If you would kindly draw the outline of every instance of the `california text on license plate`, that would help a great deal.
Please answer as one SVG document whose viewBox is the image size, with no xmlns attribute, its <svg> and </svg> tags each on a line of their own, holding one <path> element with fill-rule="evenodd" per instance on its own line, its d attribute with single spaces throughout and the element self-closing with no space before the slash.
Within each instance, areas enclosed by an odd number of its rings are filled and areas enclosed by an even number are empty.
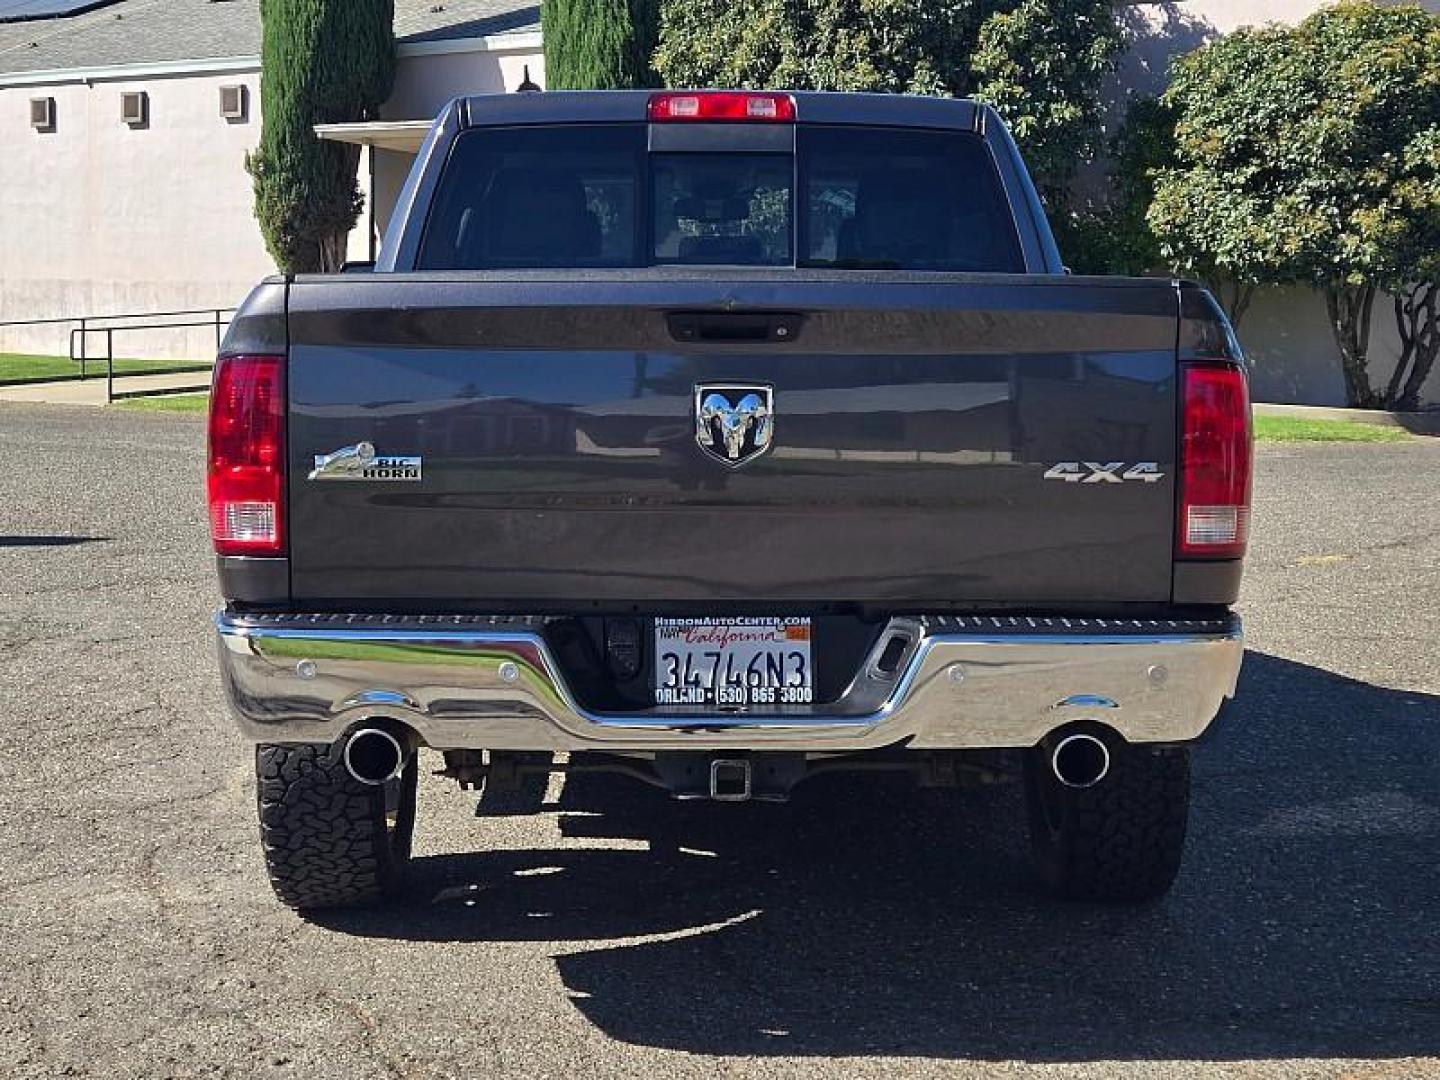
<svg viewBox="0 0 1440 1080">
<path fill-rule="evenodd" d="M 737 706 L 812 703 L 814 691 L 811 658 L 811 620 L 807 617 L 785 618 L 727 618 L 705 619 L 663 618 L 655 619 L 655 700 L 658 705 L 698 705 Z"/>
</svg>

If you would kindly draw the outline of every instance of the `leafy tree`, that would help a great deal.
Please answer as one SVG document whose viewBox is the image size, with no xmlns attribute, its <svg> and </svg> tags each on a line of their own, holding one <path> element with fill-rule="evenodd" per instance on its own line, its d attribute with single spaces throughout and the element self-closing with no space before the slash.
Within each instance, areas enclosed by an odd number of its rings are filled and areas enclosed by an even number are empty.
<svg viewBox="0 0 1440 1080">
<path fill-rule="evenodd" d="M 261 0 L 262 44 L 262 134 L 259 148 L 245 160 L 254 183 L 256 215 L 268 248 L 280 268 L 288 272 L 336 271 L 344 264 L 347 241 L 364 201 L 356 181 L 360 147 L 317 139 L 313 129 L 317 123 L 353 122 L 372 116 L 391 93 L 395 71 L 394 16 L 393 0 Z"/>
<path fill-rule="evenodd" d="M 660 39 L 653 63 L 667 85 L 684 87 L 727 86 L 760 89 L 866 90 L 939 94 L 967 92 L 958 48 L 977 34 L 981 17 L 978 0 L 762 0 L 742 5 L 716 0 L 662 0 Z"/>
<path fill-rule="evenodd" d="M 1386 399 L 1396 410 L 1409 411 L 1419 408 L 1421 389 L 1434 367 L 1440 352 L 1440 279 L 1440 273 L 1428 280 L 1422 280 L 1401 286 L 1394 296 L 1395 317 L 1402 344 L 1402 350 L 1386 392 Z"/>
<path fill-rule="evenodd" d="M 1440 118 L 1436 120 L 1406 147 L 1406 168 L 1409 178 L 1403 186 L 1403 197 L 1411 211 L 1407 216 L 1413 227 L 1400 238 L 1400 251 L 1385 286 L 1393 293 L 1395 320 L 1403 348 L 1384 395 L 1388 407 L 1409 411 L 1419 407 L 1420 392 L 1440 356 Z M 1431 35 L 1432 47 L 1440 47 L 1440 31 Z M 1440 60 L 1435 61 L 1435 78 L 1440 80 Z"/>
<path fill-rule="evenodd" d="M 1418 301 L 1440 273 L 1440 54 L 1440 20 L 1417 7 L 1383 8 L 1367 3 L 1350 3 L 1312 15 L 1298 28 L 1299 48 L 1324 76 L 1323 91 L 1316 97 L 1316 114 L 1309 127 L 1327 160 L 1318 204 L 1329 211 L 1330 234 L 1308 257 L 1311 276 L 1322 279 L 1352 404 L 1395 408 L 1405 396 L 1412 408 L 1420 392 L 1418 380 L 1378 393 L 1372 388 L 1368 367 L 1368 330 L 1377 286 L 1393 289 L 1398 294 L 1397 321 L 1403 336 L 1406 329 L 1406 297 Z M 1408 343 L 1421 381 L 1434 362 L 1435 309 L 1424 303 L 1411 303 L 1421 335 Z"/>
<path fill-rule="evenodd" d="M 1368 348 L 1375 299 L 1380 289 L 1434 280 L 1440 224 L 1440 21 L 1416 6 L 1382 7 L 1369 3 L 1346 3 L 1317 12 L 1295 29 L 1241 30 L 1178 61 L 1165 101 L 1176 110 L 1177 166 L 1161 171 L 1148 219 L 1160 240 L 1163 254 L 1187 270 L 1230 278 L 1244 291 L 1261 282 L 1310 281 L 1324 292 L 1350 404 L 1364 407 L 1391 406 L 1406 393 L 1407 380 L 1378 393 L 1370 380 Z M 1431 330 L 1417 336 L 1411 359 L 1412 372 L 1426 366 Z M 1419 324 L 1428 318 L 1419 304 Z"/>
<path fill-rule="evenodd" d="M 1110 0 L 1025 0 L 992 12 L 981 25 L 971 63 L 975 78 L 975 97 L 995 106 L 1011 129 L 1046 200 L 1053 207 L 1063 206 L 1077 167 L 1097 153 L 1101 126 L 1100 91 L 1102 77 L 1113 70 L 1124 45 Z"/>
<path fill-rule="evenodd" d="M 655 46 L 659 21 L 658 0 L 543 0 L 542 16 L 547 86 L 551 89 L 617 89 L 645 87 L 656 83 L 649 57 Z"/>
<path fill-rule="evenodd" d="M 1278 113 L 1288 107 L 1275 99 L 1289 92 L 1284 85 L 1298 77 L 1291 51 L 1292 31 L 1278 27 L 1243 28 L 1179 59 L 1173 67 L 1171 85 L 1161 101 L 1175 116 L 1174 165 L 1159 170 L 1147 219 L 1157 239 L 1162 258 L 1170 265 L 1205 281 L 1222 301 L 1234 323 L 1239 324 L 1258 284 L 1295 279 L 1300 273 L 1287 224 L 1295 222 L 1293 203 L 1273 200 L 1277 193 L 1266 188 L 1268 169 L 1258 158 L 1279 135 Z"/>
<path fill-rule="evenodd" d="M 1146 216 L 1155 194 L 1156 172 L 1174 165 L 1174 115 L 1170 109 L 1155 98 L 1137 98 L 1132 102 L 1125 119 L 1106 147 L 1111 166 L 1106 193 L 1077 206 L 1074 199 L 1063 215 L 1056 215 L 1055 234 L 1069 266 L 1078 273 L 1144 275 L 1167 265 Z"/>
<path fill-rule="evenodd" d="M 759 0 L 742 6 L 723 0 L 662 0 L 660 36 L 653 63 L 667 85 L 898 92 L 976 97 L 994 104 L 1013 130 L 1044 193 L 1058 201 L 1080 162 L 1097 148 L 1099 127 L 1099 86 L 1123 45 L 1108 0 Z"/>
</svg>

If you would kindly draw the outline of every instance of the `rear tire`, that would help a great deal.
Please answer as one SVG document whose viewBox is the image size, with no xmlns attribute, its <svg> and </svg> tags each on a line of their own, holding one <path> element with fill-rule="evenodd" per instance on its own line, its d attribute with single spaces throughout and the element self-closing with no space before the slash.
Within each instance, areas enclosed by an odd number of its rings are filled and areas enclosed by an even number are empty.
<svg viewBox="0 0 1440 1080">
<path fill-rule="evenodd" d="M 333 745 L 258 745 L 256 752 L 257 798 L 263 850 L 270 882 L 279 900 L 298 911 L 369 904 L 391 899 L 402 891 L 413 839 L 419 756 L 413 752 L 400 777 L 384 785 L 364 785 L 349 775 L 343 763 L 343 740 Z"/>
<path fill-rule="evenodd" d="M 1025 768 L 1031 847 L 1036 866 L 1047 887 L 1063 899 L 1136 903 L 1157 899 L 1170 889 L 1181 865 L 1188 818 L 1191 755 L 1187 748 L 1134 746 L 1113 737 L 1105 739 L 1111 756 L 1110 772 L 1098 783 L 1088 788 L 1070 788 L 1061 783 L 1051 768 L 1049 741 L 1026 753 Z"/>
</svg>

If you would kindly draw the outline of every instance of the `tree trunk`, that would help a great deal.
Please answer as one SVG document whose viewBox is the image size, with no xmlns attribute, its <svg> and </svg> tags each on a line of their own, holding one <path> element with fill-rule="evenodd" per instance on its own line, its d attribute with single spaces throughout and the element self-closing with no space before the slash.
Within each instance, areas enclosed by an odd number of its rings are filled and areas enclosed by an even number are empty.
<svg viewBox="0 0 1440 1080">
<path fill-rule="evenodd" d="M 1217 277 L 1206 277 L 1205 283 L 1227 314 L 1233 328 L 1238 328 L 1253 299 L 1256 288 L 1254 284 Z"/>
<path fill-rule="evenodd" d="M 319 241 L 319 273 L 339 273 L 347 262 L 349 233 L 340 233 L 322 237 Z"/>
<path fill-rule="evenodd" d="M 1407 286 L 1396 295 L 1394 302 L 1397 327 L 1402 343 L 1402 350 L 1388 387 L 1386 397 L 1387 407 L 1401 411 L 1412 411 L 1418 408 L 1420 391 L 1433 368 L 1440 350 L 1440 282 L 1422 282 Z"/>
<path fill-rule="evenodd" d="M 1253 284 L 1236 282 L 1231 300 L 1227 307 L 1227 312 L 1233 328 L 1238 328 L 1253 299 L 1256 288 Z"/>
<path fill-rule="evenodd" d="M 1418 312 L 1415 304 L 1416 290 L 1413 286 L 1406 286 L 1397 291 L 1393 298 L 1393 302 L 1397 331 L 1401 341 L 1401 351 L 1386 391 L 1386 404 L 1392 406 L 1401 393 L 1409 367 L 1416 350 Z"/>
<path fill-rule="evenodd" d="M 1323 288 L 1330 322 L 1340 354 L 1348 405 L 1359 408 L 1381 408 L 1384 403 L 1371 384 L 1368 369 L 1368 349 L 1371 321 L 1377 289 L 1373 284 L 1354 286 L 1329 281 Z"/>
</svg>

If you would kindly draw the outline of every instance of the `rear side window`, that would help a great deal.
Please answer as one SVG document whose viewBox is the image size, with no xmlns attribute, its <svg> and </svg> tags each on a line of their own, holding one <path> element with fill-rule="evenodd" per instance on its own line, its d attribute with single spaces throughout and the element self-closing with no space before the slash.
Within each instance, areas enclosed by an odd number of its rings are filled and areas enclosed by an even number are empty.
<svg viewBox="0 0 1440 1080">
<path fill-rule="evenodd" d="M 638 264 L 638 171 L 644 155 L 644 130 L 635 124 L 478 129 L 461 134 L 445 168 L 422 244 L 418 268 L 435 270 L 515 268 L 632 267 Z"/>
<path fill-rule="evenodd" d="M 691 151 L 647 153 L 644 125 L 616 124 L 474 129 L 461 134 L 447 163 L 427 223 L 417 267 L 423 270 L 634 267 L 663 264 L 1023 272 L 1023 258 L 1004 193 L 984 139 L 969 132 L 849 126 L 799 126 L 797 154 Z"/>
<path fill-rule="evenodd" d="M 987 146 L 977 134 L 944 131 L 823 126 L 801 128 L 797 136 L 807 217 L 801 266 L 990 272 L 1023 272 L 1024 264 L 1011 213 Z"/>
</svg>

